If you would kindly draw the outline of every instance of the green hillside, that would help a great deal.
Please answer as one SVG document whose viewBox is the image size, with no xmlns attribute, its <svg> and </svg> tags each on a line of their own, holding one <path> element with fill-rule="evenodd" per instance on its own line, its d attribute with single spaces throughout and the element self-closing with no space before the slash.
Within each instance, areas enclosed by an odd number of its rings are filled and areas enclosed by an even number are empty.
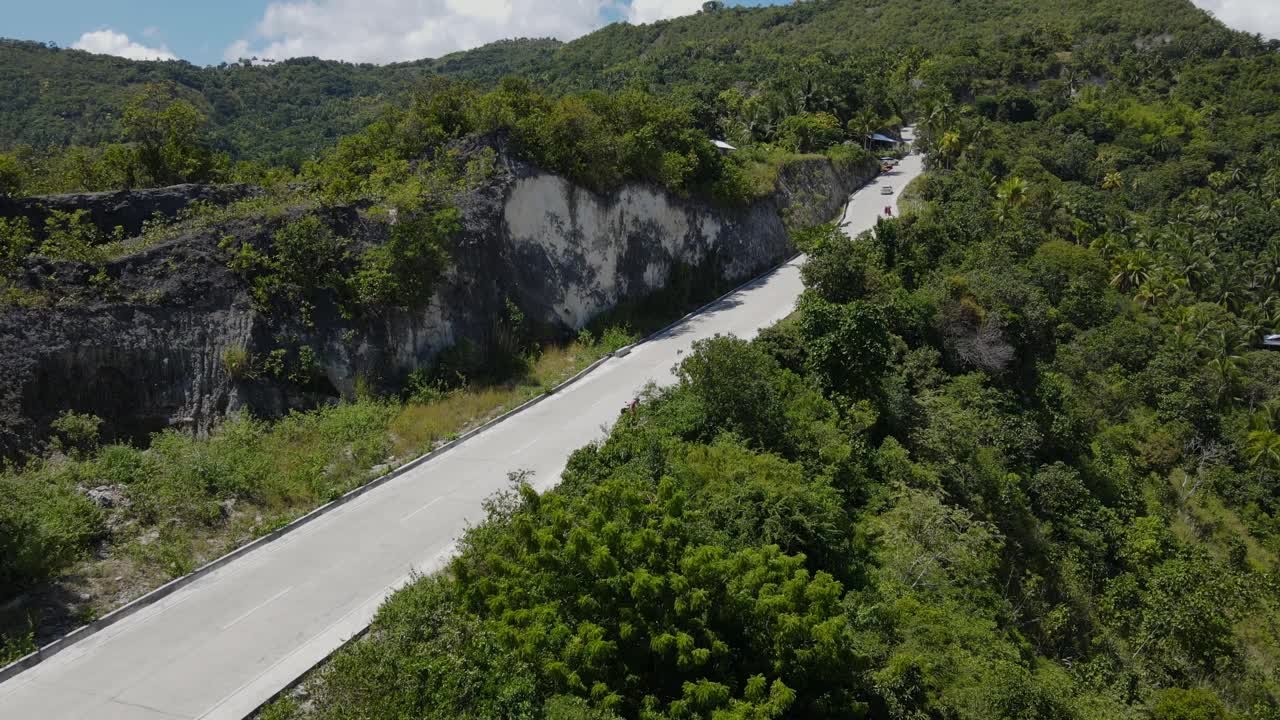
<svg viewBox="0 0 1280 720">
<path fill-rule="evenodd" d="M 191 69 L 192 77 L 271 85 L 295 107 L 328 108 L 297 143 L 270 101 L 253 98 L 257 112 L 214 109 L 215 83 L 145 75 L 183 70 L 20 46 L 15 55 L 65 61 L 52 87 L 92 61 L 77 96 L 109 83 L 120 103 L 95 105 L 98 121 L 13 102 L 6 127 L 19 115 L 64 133 L 45 142 L 110 143 L 93 150 L 0 154 L 0 194 L 94 180 L 74 163 L 112 171 L 104 186 L 245 174 L 226 159 L 314 159 L 295 171 L 258 169 L 266 196 L 151 228 L 138 245 L 105 240 L 67 216 L 41 227 L 0 223 L 0 306 L 75 309 L 75 298 L 41 290 L 43 267 L 75 268 L 88 297 L 109 259 L 181 234 L 182 222 L 227 228 L 289 209 L 299 217 L 256 246 L 230 233 L 218 247 L 263 311 L 304 316 L 314 297 L 338 298 L 352 314 L 423 303 L 458 234 L 458 193 L 487 182 L 495 138 L 510 152 L 602 192 L 638 180 L 702 202 L 743 205 L 771 189 L 785 163 L 821 153 L 839 163 L 866 160 L 866 133 L 914 122 L 928 172 L 908 189 L 909 211 L 853 239 L 829 224 L 797 232 L 806 289 L 793 316 L 750 342 L 723 336 L 697 343 L 677 367 L 674 387 L 649 390 L 603 439 L 583 438 L 557 489 L 540 494 L 516 475 L 444 573 L 414 581 L 383 605 L 370 632 L 261 715 L 269 720 L 404 718 L 627 720 L 1280 720 L 1280 354 L 1261 346 L 1280 321 L 1280 43 L 1225 29 L 1185 0 L 832 0 L 769 8 L 721 10 L 645 27 L 611 26 L 570 44 L 512 42 L 425 63 L 378 68 L 301 60 L 269 68 Z M 228 530 L 218 505 L 229 500 L 301 511 L 358 482 L 428 416 L 538 363 L 542 349 L 514 318 L 486 372 L 440 359 L 394 397 L 366 397 L 275 423 L 234 419 L 207 440 L 161 432 L 149 448 L 99 445 L 97 418 L 64 414 L 45 456 L 0 469 L 0 577 L 16 595 L 91 562 L 109 523 L 80 490 L 109 477 L 133 503 L 111 511 L 140 529 L 163 525 L 163 543 L 137 560 L 179 575 L 194 564 L 196 538 Z M 397 214 L 396 232 L 384 246 L 354 247 L 319 219 L 337 203 Z M 742 148 L 723 156 L 707 142 L 714 134 Z M 8 656 L 30 649 L 34 636 L 5 642 Z M 250 357 L 229 357 L 226 372 L 250 372 Z M 114 136 L 105 126 L 109 106 L 125 120 Z M 476 81 L 419 80 L 437 71 Z M 150 83 L 173 80 L 181 102 Z M 234 145 L 253 126 L 262 144 Z M 190 131 L 208 116 L 207 140 Z"/>
<path fill-rule="evenodd" d="M 419 80 L 437 73 L 490 83 L 507 74 L 526 73 L 541 65 L 559 44 L 554 41 L 522 40 L 501 42 L 437 60 L 379 66 L 301 58 L 266 66 L 226 65 L 202 68 L 185 62 L 142 62 L 12 40 L 0 40 L 0 150 L 25 144 L 39 148 L 73 145 L 94 146 L 117 138 L 119 115 L 130 97 L 150 83 L 172 83 L 210 120 L 215 146 L 236 158 L 295 164 L 371 121 L 374 107 Z"/>
<path fill-rule="evenodd" d="M 1095 0 L 1035 4 L 1018 0 L 821 0 L 779 7 L 726 9 L 643 26 L 615 24 L 565 45 L 551 40 L 509 40 L 433 60 L 378 66 L 301 58 L 262 67 L 230 66 L 198 67 L 185 62 L 140 62 L 18 41 L 0 40 L 0 151 L 22 144 L 34 146 L 96 145 L 116 138 L 119 113 L 129 97 L 147 83 L 172 82 L 209 118 L 216 147 L 235 158 L 296 164 L 338 138 L 367 124 L 376 106 L 428 76 L 439 75 L 491 84 L 504 75 L 522 75 L 553 91 L 638 88 L 654 91 L 680 89 L 708 99 L 736 82 L 756 86 L 805 80 L 816 62 L 843 76 L 891 72 L 905 51 L 967 56 L 996 36 L 1012 62 L 1024 63 L 1023 76 L 1040 76 L 1052 59 L 1034 51 L 1061 44 L 1083 48 L 1085 64 L 1134 49 L 1134 42 L 1166 32 L 1197 35 L 1199 42 L 1221 42 L 1222 29 L 1184 0 L 1141 0 L 1112 11 Z M 793 95 L 824 91 L 814 87 L 784 90 Z M 829 97 L 824 102 L 848 105 L 851 98 Z"/>
</svg>

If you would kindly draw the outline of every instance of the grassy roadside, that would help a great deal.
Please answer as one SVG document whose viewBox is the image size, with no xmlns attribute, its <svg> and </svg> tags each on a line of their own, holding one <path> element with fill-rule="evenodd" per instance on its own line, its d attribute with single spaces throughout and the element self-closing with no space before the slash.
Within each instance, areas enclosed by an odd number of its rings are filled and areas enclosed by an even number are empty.
<svg viewBox="0 0 1280 720">
<path fill-rule="evenodd" d="M 157 434 L 148 450 L 119 445 L 96 447 L 89 430 L 62 441 L 62 451 L 20 469 L 0 470 L 0 523 L 17 531 L 0 546 L 8 565 L 30 577 L 48 576 L 0 605 L 0 664 L 9 663 L 48 641 L 289 522 L 355 488 L 544 393 L 632 339 L 633 335 L 613 328 L 594 336 L 586 331 L 572 342 L 548 348 L 527 359 L 524 372 L 506 382 L 422 394 L 408 399 L 368 398 L 291 416 L 270 423 L 242 416 L 230 417 L 211 438 L 197 439 L 171 431 Z"/>
<path fill-rule="evenodd" d="M 733 288 L 708 267 L 674 267 L 665 290 L 622 303 L 600 316 L 573 341 L 544 347 L 526 357 L 521 370 L 504 381 L 446 391 L 425 388 L 406 399 L 367 397 L 269 422 L 242 416 L 229 417 L 212 437 L 197 439 L 171 430 L 156 434 L 146 450 L 123 445 L 98 447 L 96 419 L 78 417 L 55 438 L 60 451 L 20 468 L 0 467 L 0 589 L 0 664 L 5 664 L 151 590 L 265 534 L 545 392 L 612 351 L 650 333 Z"/>
<path fill-rule="evenodd" d="M 230 416 L 210 438 L 197 439 L 171 430 L 156 434 L 145 449 L 122 445 L 100 446 L 97 418 L 71 415 L 58 431 L 56 451 L 19 467 L 0 465 L 0 666 L 269 532 L 545 392 L 609 352 L 676 319 L 732 288 L 709 262 L 702 267 L 675 266 L 663 291 L 620 304 L 600 317 L 574 341 L 541 348 L 514 365 L 520 369 L 503 380 L 446 391 L 424 386 L 401 397 L 366 397 L 268 422 L 246 416 Z M 769 180 L 784 164 L 803 157 L 783 154 L 758 159 Z M 158 237 L 171 229 L 166 225 L 150 229 Z M 239 205 L 224 212 L 240 213 Z"/>
<path fill-rule="evenodd" d="M 899 215 L 920 214 L 928 207 L 928 203 L 924 198 L 924 192 L 927 181 L 927 175 L 922 173 L 908 183 L 903 189 L 897 201 Z"/>
</svg>

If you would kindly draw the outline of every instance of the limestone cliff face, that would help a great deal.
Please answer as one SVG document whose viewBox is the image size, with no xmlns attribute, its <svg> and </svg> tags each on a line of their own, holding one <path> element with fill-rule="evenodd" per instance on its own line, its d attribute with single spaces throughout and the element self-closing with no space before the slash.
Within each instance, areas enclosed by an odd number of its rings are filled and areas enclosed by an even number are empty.
<svg viewBox="0 0 1280 720">
<path fill-rule="evenodd" d="M 243 282 L 229 271 L 217 240 L 229 232 L 243 238 L 266 238 L 283 219 L 252 221 L 191 234 L 107 264 L 111 293 L 91 292 L 90 268 L 65 263 L 28 267 L 32 284 L 55 282 L 69 301 L 49 308 L 0 310 L 0 455 L 11 456 L 37 446 L 52 419 L 68 408 L 102 416 L 109 439 L 143 440 L 148 433 L 167 427 L 206 433 L 228 412 L 243 409 L 269 416 L 353 395 L 358 381 L 393 388 L 412 370 L 430 365 L 438 352 L 464 341 L 482 349 L 491 345 L 509 300 L 545 332 L 570 334 L 623 300 L 638 299 L 665 287 L 677 267 L 698 268 L 701 276 L 728 282 L 744 280 L 786 258 L 792 251 L 787 229 L 826 221 L 837 215 L 848 195 L 874 173 L 873 167 L 837 169 L 825 161 L 808 161 L 784 169 L 776 195 L 745 208 L 720 208 L 674 196 L 655 186 L 635 184 L 601 195 L 516 160 L 503 158 L 492 182 L 463 200 L 464 227 L 430 303 L 418 312 L 392 311 L 351 319 L 320 302 L 313 323 L 256 312 Z M 312 351 L 320 366 L 302 377 L 231 377 L 223 361 L 228 350 L 243 350 L 259 358 L 284 349 L 292 357 L 304 346 Z M 389 225 L 341 208 L 325 218 L 340 234 L 366 244 L 386 241 Z M 181 189 L 161 192 L 170 204 L 183 205 Z M 107 213 L 94 219 L 104 226 L 123 224 Z M 187 194 L 207 197 L 223 191 L 196 189 Z M 127 195 L 110 201 L 133 209 Z"/>
<path fill-rule="evenodd" d="M 639 297 L 664 287 L 676 263 L 699 267 L 712 262 L 722 278 L 743 278 L 785 256 L 789 247 L 777 211 L 763 206 L 744 211 L 721 211 L 689 203 L 647 186 L 628 186 L 609 196 L 598 196 L 553 175 L 537 174 L 515 180 L 504 207 L 502 229 L 513 258 L 514 281 L 522 297 L 530 299 L 544 322 L 578 328 L 624 299 Z"/>
</svg>

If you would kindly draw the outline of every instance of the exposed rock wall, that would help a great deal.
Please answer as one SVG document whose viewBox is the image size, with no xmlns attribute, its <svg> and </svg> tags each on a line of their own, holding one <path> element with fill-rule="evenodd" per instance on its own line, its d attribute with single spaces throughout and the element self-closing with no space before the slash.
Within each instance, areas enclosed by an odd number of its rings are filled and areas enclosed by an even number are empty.
<svg viewBox="0 0 1280 720">
<path fill-rule="evenodd" d="M 502 161 L 493 182 L 463 200 L 464 230 L 451 252 L 451 262 L 426 309 L 350 319 L 321 303 L 311 324 L 287 317 L 267 317 L 255 310 L 243 282 L 228 271 L 216 241 L 227 233 L 263 239 L 280 220 L 245 223 L 184 237 L 108 264 L 111 296 L 84 296 L 90 269 L 72 266 L 33 267 L 28 272 L 68 283 L 68 307 L 0 310 L 0 454 L 11 455 L 35 447 L 61 410 L 94 412 L 106 420 L 107 438 L 139 440 L 165 426 L 205 433 L 227 412 L 243 408 L 268 416 L 354 394 L 358 379 L 391 387 L 415 368 L 427 366 L 441 350 L 464 341 L 487 347 L 509 299 L 539 325 L 568 335 L 623 300 L 637 299 L 664 288 L 676 267 L 699 267 L 706 276 L 728 281 L 745 280 L 792 253 L 787 229 L 827 221 L 838 214 L 849 194 L 876 172 L 874 167 L 837 169 L 825 161 L 807 161 L 785 169 L 776 194 L 747 208 L 719 208 L 675 196 L 651 185 L 631 184 L 604 196 L 578 187 L 563 178 L 508 158 Z M 223 361 L 228 351 L 242 349 L 260 358 L 279 348 L 311 347 L 320 363 L 319 372 L 309 378 L 231 377 Z M 385 242 L 389 225 L 341 209 L 328 219 L 345 235 L 366 243 Z M 193 199 L 197 194 L 172 187 L 157 195 Z M 124 224 L 108 213 L 101 225 Z"/>
<path fill-rule="evenodd" d="M 539 311 L 542 322 L 579 328 L 623 299 L 639 297 L 663 288 L 677 262 L 694 267 L 716 262 L 719 276 L 739 279 L 784 257 L 790 247 L 776 211 L 763 205 L 744 211 L 720 211 L 685 202 L 648 186 L 628 186 L 609 196 L 598 196 L 553 175 L 538 174 L 516 179 L 505 204 L 503 220 L 504 239 L 511 249 L 515 283 L 522 298 Z"/>
</svg>

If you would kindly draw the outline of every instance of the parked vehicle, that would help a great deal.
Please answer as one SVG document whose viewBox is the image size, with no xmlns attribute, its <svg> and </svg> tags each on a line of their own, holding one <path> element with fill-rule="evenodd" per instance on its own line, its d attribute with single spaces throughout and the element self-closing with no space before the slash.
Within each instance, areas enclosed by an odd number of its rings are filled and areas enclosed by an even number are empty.
<svg viewBox="0 0 1280 720">
<path fill-rule="evenodd" d="M 881 188 L 880 194 L 885 195 L 892 195 L 894 191 L 893 190 L 892 186 L 886 185 Z"/>
</svg>

